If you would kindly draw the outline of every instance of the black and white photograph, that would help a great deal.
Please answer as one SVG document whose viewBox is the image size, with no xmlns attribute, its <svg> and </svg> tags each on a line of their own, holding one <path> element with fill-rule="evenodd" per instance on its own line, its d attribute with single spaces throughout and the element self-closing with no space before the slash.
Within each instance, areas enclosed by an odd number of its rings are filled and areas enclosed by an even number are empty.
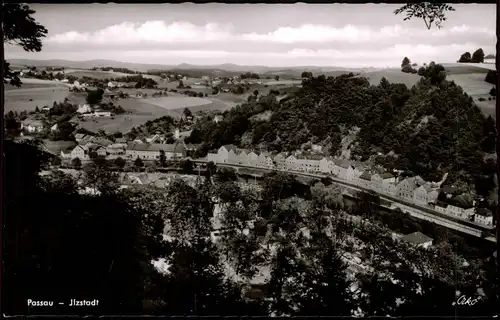
<svg viewBox="0 0 500 320">
<path fill-rule="evenodd" d="M 320 316 L 367 317 L 498 317 L 498 231 L 497 100 L 497 9 L 495 4 L 419 3 L 396 4 L 158 3 L 2 3 L 2 165 L 2 313 L 6 316 L 227 316 L 293 317 Z"/>
</svg>

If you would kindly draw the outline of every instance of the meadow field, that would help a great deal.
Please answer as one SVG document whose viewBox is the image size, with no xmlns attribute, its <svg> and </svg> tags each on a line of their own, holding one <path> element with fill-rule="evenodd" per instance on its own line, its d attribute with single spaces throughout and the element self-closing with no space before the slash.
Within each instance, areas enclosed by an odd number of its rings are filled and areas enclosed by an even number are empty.
<svg viewBox="0 0 500 320">
<path fill-rule="evenodd" d="M 467 94 L 473 98 L 477 106 L 482 110 L 485 115 L 490 115 L 495 119 L 495 110 L 496 100 L 492 100 L 488 101 L 488 98 L 492 98 L 490 97 L 489 92 L 493 85 L 484 81 L 485 79 L 486 73 L 471 73 L 467 74 L 463 73 L 456 74 L 451 74 L 447 76 L 447 79 L 451 81 L 452 80 L 464 90 Z M 479 101 L 479 97 L 485 99 L 485 101 Z"/>
<path fill-rule="evenodd" d="M 15 111 L 34 111 L 37 107 L 42 108 L 45 106 L 51 106 L 55 102 L 61 102 L 70 95 L 69 88 L 66 84 L 54 81 L 22 78 L 23 85 L 20 88 L 6 85 L 5 90 L 5 108 L 4 112 Z"/>
<path fill-rule="evenodd" d="M 229 106 L 222 101 L 211 99 L 199 98 L 195 98 L 177 95 L 167 97 L 139 99 L 134 98 L 122 99 L 115 103 L 121 106 L 128 112 L 120 115 L 115 115 L 114 118 L 101 118 L 80 120 L 74 119 L 82 127 L 91 131 L 103 130 L 112 133 L 118 131 L 125 133 L 133 127 L 136 127 L 148 121 L 164 116 L 181 117 L 186 106 L 193 112 L 204 110 L 226 110 Z"/>
<path fill-rule="evenodd" d="M 65 74 L 67 75 L 71 75 L 77 77 L 84 77 L 84 76 L 100 80 L 108 78 L 114 78 L 128 76 L 132 76 L 132 74 L 123 73 L 119 72 L 104 71 L 94 70 L 84 70 L 72 69 L 70 70 L 65 70 Z"/>
<path fill-rule="evenodd" d="M 190 97 L 178 95 L 174 96 L 171 95 L 166 97 L 151 98 L 143 99 L 144 102 L 169 110 L 182 109 L 192 107 L 200 106 L 210 104 L 211 102 L 210 100 L 203 98 L 194 97 Z"/>
</svg>

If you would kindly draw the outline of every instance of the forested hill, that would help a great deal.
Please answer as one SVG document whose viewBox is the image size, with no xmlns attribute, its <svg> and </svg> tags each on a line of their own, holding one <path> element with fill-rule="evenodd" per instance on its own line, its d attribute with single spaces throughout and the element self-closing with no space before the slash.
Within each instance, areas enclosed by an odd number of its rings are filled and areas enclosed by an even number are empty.
<svg viewBox="0 0 500 320">
<path fill-rule="evenodd" d="M 350 74 L 333 77 L 318 76 L 305 79 L 301 90 L 279 102 L 273 94 L 252 98 L 250 101 L 227 112 L 222 122 L 216 124 L 205 118 L 192 133 L 191 142 L 204 142 L 204 152 L 231 143 L 245 147 L 264 147 L 271 151 L 295 151 L 303 144 L 309 142 L 323 145 L 332 154 L 338 150 L 342 136 L 350 128 L 359 127 L 360 131 L 352 147 L 352 156 L 363 160 L 378 154 L 377 160 L 387 167 L 393 167 L 429 179 L 439 181 L 444 172 L 449 172 L 449 182 L 458 179 L 469 182 L 481 180 L 486 175 L 491 176 L 483 160 L 486 153 L 494 153 L 496 132 L 494 120 L 483 116 L 471 98 L 456 84 L 447 80 L 442 66 L 430 63 L 420 81 L 410 89 L 403 84 L 391 84 L 384 77 L 377 86 L 370 85 L 367 79 Z M 271 110 L 271 117 L 263 119 L 255 116 Z"/>
</svg>

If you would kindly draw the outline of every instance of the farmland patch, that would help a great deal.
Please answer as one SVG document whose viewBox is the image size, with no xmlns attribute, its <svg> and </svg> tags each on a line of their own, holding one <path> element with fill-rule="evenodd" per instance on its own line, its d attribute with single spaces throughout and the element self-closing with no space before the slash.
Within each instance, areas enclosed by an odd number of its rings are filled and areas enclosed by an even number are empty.
<svg viewBox="0 0 500 320">
<path fill-rule="evenodd" d="M 194 107 L 209 104 L 212 102 L 207 99 L 194 97 L 172 96 L 167 96 L 169 97 L 164 97 L 144 99 L 143 101 L 159 107 L 164 108 L 168 110 L 183 109 L 187 107 Z"/>
<path fill-rule="evenodd" d="M 63 102 L 66 97 L 70 94 L 67 87 L 48 86 L 42 85 L 42 87 L 34 87 L 30 88 L 22 87 L 19 89 L 5 91 L 5 112 L 14 111 L 34 111 L 38 105 L 40 109 L 45 106 L 51 106 L 55 102 Z"/>
</svg>

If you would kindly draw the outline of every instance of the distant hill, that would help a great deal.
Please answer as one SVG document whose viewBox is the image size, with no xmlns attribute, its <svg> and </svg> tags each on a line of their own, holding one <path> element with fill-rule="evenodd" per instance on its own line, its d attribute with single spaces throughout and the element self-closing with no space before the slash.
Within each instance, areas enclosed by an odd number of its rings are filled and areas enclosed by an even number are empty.
<svg viewBox="0 0 500 320">
<path fill-rule="evenodd" d="M 145 72 L 149 70 L 200 70 L 209 71 L 212 73 L 227 71 L 225 72 L 235 72 L 239 73 L 248 72 L 253 72 L 263 74 L 299 74 L 304 71 L 330 73 L 330 72 L 337 73 L 341 71 L 356 72 L 374 70 L 374 68 L 362 68 L 355 69 L 351 68 L 331 67 L 310 66 L 288 67 L 252 66 L 245 66 L 227 63 L 218 65 L 193 65 L 185 63 L 178 65 L 165 65 L 155 64 L 133 63 L 102 59 L 85 61 L 72 61 L 59 59 L 49 60 L 14 59 L 6 60 L 13 66 L 59 67 L 82 69 L 90 69 L 94 67 L 106 67 L 125 68 L 138 71 Z"/>
<path fill-rule="evenodd" d="M 485 56 L 484 59 L 494 59 L 497 57 L 493 54 L 489 54 Z"/>
</svg>

